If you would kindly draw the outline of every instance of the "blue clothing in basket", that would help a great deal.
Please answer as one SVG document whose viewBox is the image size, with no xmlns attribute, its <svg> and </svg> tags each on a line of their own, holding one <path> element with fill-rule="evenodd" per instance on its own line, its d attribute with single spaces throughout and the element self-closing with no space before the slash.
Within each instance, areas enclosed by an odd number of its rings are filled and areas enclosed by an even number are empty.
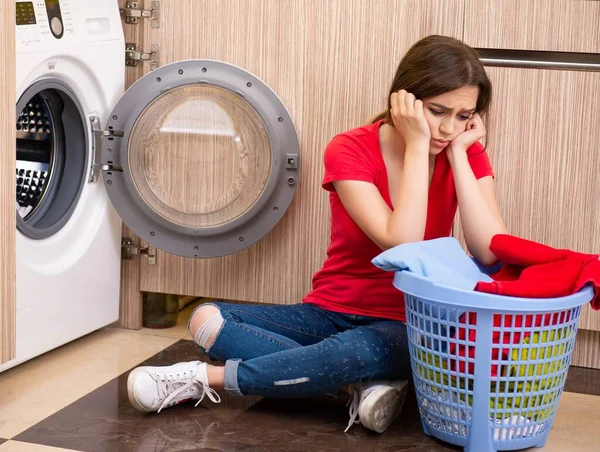
<svg viewBox="0 0 600 452">
<path fill-rule="evenodd" d="M 437 284 L 457 289 L 468 290 L 473 290 L 478 281 L 484 281 L 489 282 L 493 280 L 486 274 L 482 272 L 478 266 L 464 251 L 457 240 L 451 237 L 447 237 L 425 241 L 403 244 L 385 251 L 372 260 L 373 264 L 386 271 L 408 271 L 429 278 Z"/>
<path fill-rule="evenodd" d="M 457 240 L 451 237 L 447 237 L 425 241 L 403 244 L 387 250 L 380 254 L 372 260 L 373 264 L 386 271 L 407 271 L 430 279 L 438 285 L 464 290 L 473 290 L 478 281 L 493 281 L 489 276 L 481 271 L 479 266 L 466 254 Z M 449 310 L 439 314 L 437 306 L 432 306 L 430 311 L 429 306 L 424 305 L 424 313 L 428 319 L 432 317 L 457 322 L 459 318 L 465 311 Z M 444 327 L 436 324 L 432 325 L 423 320 L 422 328 L 429 333 L 443 337 L 452 337 L 454 332 L 452 328 L 448 335 Z M 433 350 L 447 352 L 447 341 L 435 341 L 429 345 Z M 445 312 L 449 313 L 447 319 Z"/>
</svg>

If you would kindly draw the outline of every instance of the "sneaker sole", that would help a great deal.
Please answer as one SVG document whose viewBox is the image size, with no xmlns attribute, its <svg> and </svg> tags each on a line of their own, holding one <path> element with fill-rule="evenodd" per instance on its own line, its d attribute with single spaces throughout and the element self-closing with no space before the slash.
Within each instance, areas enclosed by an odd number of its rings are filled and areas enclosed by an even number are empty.
<svg viewBox="0 0 600 452">
<path fill-rule="evenodd" d="M 359 413 L 359 418 L 362 425 L 378 433 L 383 433 L 396 418 L 398 417 L 402 410 L 406 396 L 408 384 L 399 390 L 392 387 L 386 387 L 374 392 L 367 397 L 361 405 Z M 371 416 L 366 415 L 371 412 Z"/>
<path fill-rule="evenodd" d="M 142 406 L 136 398 L 135 396 L 134 385 L 135 380 L 139 374 L 144 368 L 136 368 L 129 374 L 127 382 L 128 393 L 128 397 L 130 402 L 133 407 L 139 411 L 146 413 L 152 412 L 152 411 Z"/>
</svg>

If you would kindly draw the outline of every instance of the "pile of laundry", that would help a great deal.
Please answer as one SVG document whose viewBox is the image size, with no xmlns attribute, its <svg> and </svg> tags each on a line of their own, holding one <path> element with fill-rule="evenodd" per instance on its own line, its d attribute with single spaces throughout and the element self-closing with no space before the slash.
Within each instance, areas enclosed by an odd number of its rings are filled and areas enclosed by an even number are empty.
<svg viewBox="0 0 600 452">
<path fill-rule="evenodd" d="M 490 249 L 498 259 L 498 264 L 486 267 L 476 262 L 466 254 L 456 239 L 449 237 L 400 245 L 383 252 L 373 260 L 373 264 L 387 271 L 409 271 L 430 278 L 436 283 L 454 288 L 515 297 L 538 298 L 555 298 L 574 294 L 588 284 L 592 284 L 597 291 L 591 303 L 593 310 L 600 310 L 600 255 L 580 253 L 568 250 L 557 249 L 518 237 L 507 235 L 495 235 L 491 242 Z"/>
<path fill-rule="evenodd" d="M 558 249 L 510 235 L 497 235 L 492 240 L 490 249 L 499 260 L 494 266 L 483 266 L 467 255 L 456 239 L 450 237 L 401 245 L 383 252 L 372 263 L 385 271 L 410 272 L 429 279 L 437 285 L 454 289 L 523 298 L 557 298 L 571 295 L 592 284 L 596 292 L 590 303 L 594 310 L 600 310 L 600 256 Z M 566 377 L 567 347 L 576 331 L 576 324 L 570 321 L 571 311 L 545 313 L 542 299 L 539 314 L 493 314 L 492 360 L 496 363 L 490 368 L 490 413 L 495 439 L 515 439 L 538 434 L 545 429 L 553 410 L 553 402 L 560 394 Z M 464 437 L 470 420 L 473 390 L 477 313 L 459 307 L 451 309 L 424 302 L 420 306 L 422 312 L 415 321 L 423 332 L 422 343 L 413 351 L 419 403 L 424 419 L 432 428 Z"/>
</svg>

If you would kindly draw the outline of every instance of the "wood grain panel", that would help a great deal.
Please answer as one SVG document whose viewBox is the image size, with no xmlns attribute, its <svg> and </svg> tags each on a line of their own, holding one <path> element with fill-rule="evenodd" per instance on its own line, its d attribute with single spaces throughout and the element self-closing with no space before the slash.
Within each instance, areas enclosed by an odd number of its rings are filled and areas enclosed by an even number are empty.
<svg viewBox="0 0 600 452">
<path fill-rule="evenodd" d="M 143 40 L 145 27 L 149 25 L 147 20 L 139 20 L 138 24 L 127 24 L 122 15 L 122 20 L 125 42 L 138 44 L 138 50 L 144 52 L 150 52 L 149 48 L 145 48 Z M 129 87 L 145 74 L 149 71 L 149 63 L 140 63 L 136 66 L 127 66 L 125 74 L 125 90 Z M 120 8 L 124 8 L 126 4 L 129 0 L 118 0 L 118 4 Z M 148 4 L 145 8 L 149 8 L 151 2 L 147 2 Z M 145 3 L 142 0 L 140 4 Z"/>
<path fill-rule="evenodd" d="M 465 42 L 475 47 L 510 49 L 600 53 L 600 1 L 590 0 L 468 0 L 465 7 Z"/>
<path fill-rule="evenodd" d="M 600 332 L 580 329 L 577 336 L 575 348 L 573 352 L 571 365 L 575 366 L 600 369 Z"/>
<path fill-rule="evenodd" d="M 121 260 L 120 306 L 118 327 L 137 330 L 142 328 L 143 324 L 143 315 L 142 293 L 140 290 L 140 260 L 146 258 L 138 255 L 129 260 Z M 141 246 L 142 242 L 140 238 L 132 233 L 126 226 L 123 226 L 122 233 L 122 237 L 127 237 L 132 239 L 132 244 L 136 246 Z"/>
<path fill-rule="evenodd" d="M 140 281 L 140 261 L 143 256 L 138 256 L 131 260 L 121 260 L 120 308 L 120 312 L 118 324 L 122 328 L 138 330 L 142 328 L 142 294 L 139 287 Z M 123 30 L 126 43 L 137 43 L 143 46 L 143 32 L 148 21 L 144 20 L 140 21 L 138 25 L 128 24 L 123 20 Z M 147 64 L 140 64 L 135 67 L 127 67 L 125 73 L 125 90 L 129 87 L 143 75 L 148 71 Z M 139 237 L 132 233 L 126 225 L 122 226 L 122 237 L 127 237 L 132 238 L 134 244 L 139 245 L 141 241 Z M 128 0 L 119 0 L 119 7 L 123 8 Z M 142 49 L 142 51 L 147 51 L 147 49 Z"/>
<path fill-rule="evenodd" d="M 0 65 L 1 69 L 0 74 L 0 125 L 0 183 L 0 248 L 2 255 L 0 262 L 0 364 L 6 362 L 15 357 L 16 348 L 15 325 L 16 310 L 15 291 L 15 242 L 16 226 L 15 203 L 16 196 L 15 189 L 15 156 L 16 130 L 15 125 L 16 115 L 15 32 L 15 2 L 11 0 L 0 0 L 2 14 L 0 16 Z"/>
<path fill-rule="evenodd" d="M 600 312 L 592 309 L 590 304 L 586 304 L 583 308 L 581 314 L 579 327 L 582 329 L 600 331 Z"/>
<path fill-rule="evenodd" d="M 145 48 L 157 42 L 161 50 L 161 64 L 192 58 L 217 59 L 238 65 L 260 77 L 278 94 L 292 115 L 300 136 L 302 151 L 301 176 L 296 197 L 282 221 L 264 238 L 250 248 L 231 256 L 208 260 L 188 260 L 160 252 L 155 267 L 142 260 L 140 290 L 260 302 L 297 303 L 310 288 L 312 275 L 323 262 L 329 237 L 328 197 L 320 186 L 323 171 L 322 158 L 325 145 L 335 134 L 364 123 L 384 106 L 386 94 L 396 66 L 405 52 L 416 40 L 433 33 L 462 37 L 463 1 L 449 2 L 442 0 L 378 1 L 346 0 L 324 1 L 316 0 L 227 0 L 216 2 L 205 0 L 183 0 L 161 3 L 161 29 L 145 28 Z"/>
<path fill-rule="evenodd" d="M 600 73 L 502 68 L 488 68 L 495 92 L 494 103 L 487 122 L 489 155 L 496 173 L 499 203 L 510 233 L 555 247 L 584 252 L 598 252 L 600 248 L 600 212 L 595 207 L 600 196 L 600 185 L 595 182 L 600 171 L 600 160 L 597 156 L 597 138 L 593 132 L 600 129 Z"/>
</svg>

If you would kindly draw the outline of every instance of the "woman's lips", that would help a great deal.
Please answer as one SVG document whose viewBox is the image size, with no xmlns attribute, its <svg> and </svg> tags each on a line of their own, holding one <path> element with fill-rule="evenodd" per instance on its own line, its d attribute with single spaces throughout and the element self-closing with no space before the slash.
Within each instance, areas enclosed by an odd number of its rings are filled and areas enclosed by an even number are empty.
<svg viewBox="0 0 600 452">
<path fill-rule="evenodd" d="M 437 146 L 441 148 L 442 148 L 446 147 L 449 143 L 449 141 L 444 140 L 432 139 L 433 143 Z"/>
</svg>

